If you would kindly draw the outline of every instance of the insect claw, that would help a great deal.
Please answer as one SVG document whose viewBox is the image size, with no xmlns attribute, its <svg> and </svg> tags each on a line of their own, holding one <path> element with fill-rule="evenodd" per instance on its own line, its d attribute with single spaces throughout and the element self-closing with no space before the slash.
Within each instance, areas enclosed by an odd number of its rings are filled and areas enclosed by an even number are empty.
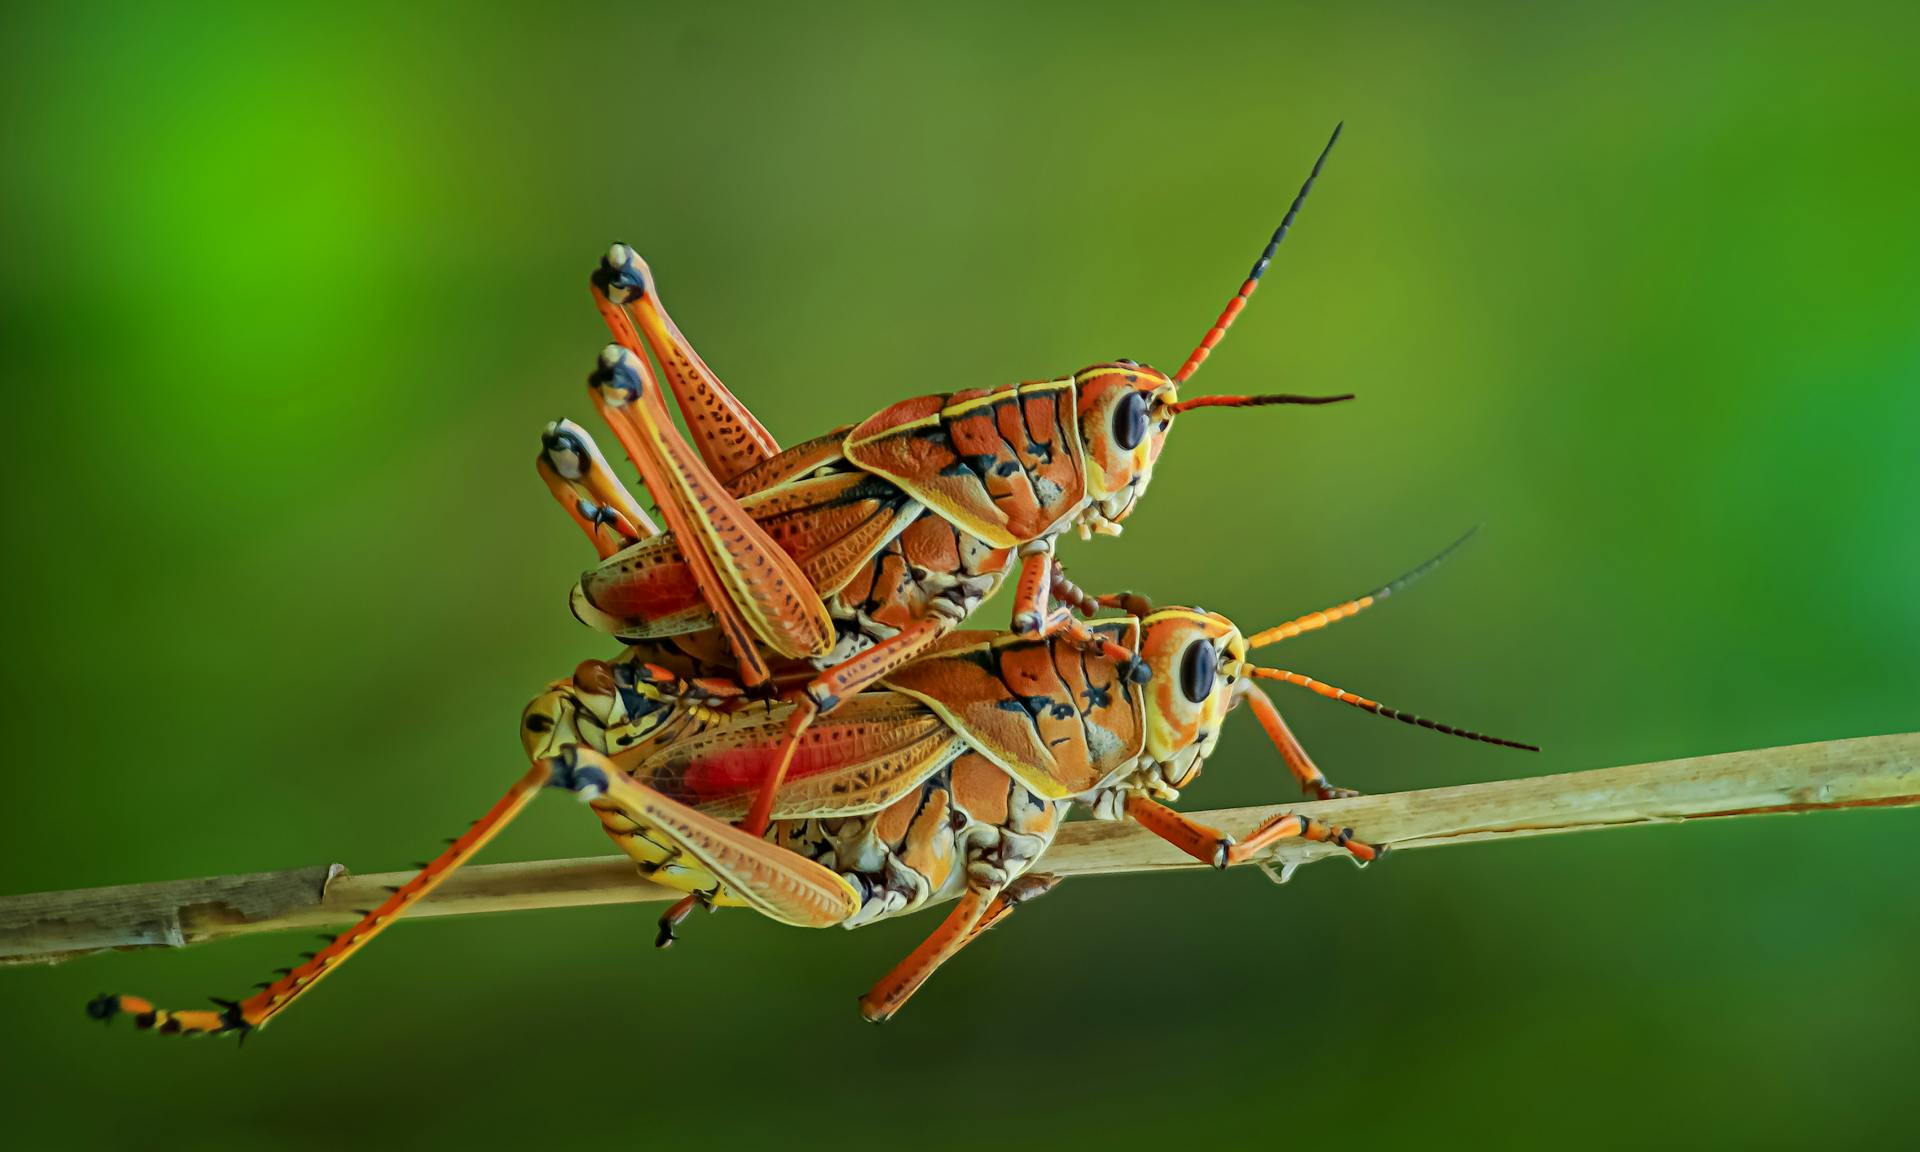
<svg viewBox="0 0 1920 1152">
<path fill-rule="evenodd" d="M 312 961 L 318 954 L 314 952 L 304 952 L 299 954 L 303 960 Z"/>
<path fill-rule="evenodd" d="M 391 894 L 397 894 L 402 890 L 402 886 L 384 886 L 386 891 Z"/>
<path fill-rule="evenodd" d="M 292 975 L 292 969 L 283 967 L 274 970 L 276 975 L 284 977 Z"/>
<path fill-rule="evenodd" d="M 336 935 L 321 934 L 318 938 L 327 943 L 332 944 L 336 938 Z M 359 913 L 363 915 L 365 913 Z"/>
<path fill-rule="evenodd" d="M 273 986 L 272 982 L 259 982 L 252 986 L 256 989 L 261 990 L 269 989 Z"/>
</svg>

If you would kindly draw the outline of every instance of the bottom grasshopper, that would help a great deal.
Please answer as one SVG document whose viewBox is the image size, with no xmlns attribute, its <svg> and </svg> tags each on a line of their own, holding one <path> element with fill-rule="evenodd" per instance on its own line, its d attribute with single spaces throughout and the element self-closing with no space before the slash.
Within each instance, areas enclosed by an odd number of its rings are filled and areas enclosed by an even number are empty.
<svg viewBox="0 0 1920 1152">
<path fill-rule="evenodd" d="M 1022 902 L 1048 890 L 1055 878 L 1033 871 L 1072 805 L 1086 808 L 1095 819 L 1130 819 L 1202 862 L 1222 868 L 1257 856 L 1285 838 L 1338 844 L 1364 865 L 1383 849 L 1308 816 L 1279 814 L 1238 842 L 1167 807 L 1198 776 L 1232 707 L 1248 703 L 1298 783 L 1316 797 L 1353 794 L 1331 786 L 1254 680 L 1278 679 L 1386 717 L 1490 743 L 1532 747 L 1434 723 L 1294 673 L 1252 664 L 1250 651 L 1352 615 L 1424 572 L 1439 558 L 1373 594 L 1246 637 L 1229 619 L 1196 608 L 1152 608 L 1136 598 L 1074 596 L 1082 608 L 1130 604 L 1139 615 L 1094 625 L 1150 669 L 1145 683 L 1133 683 L 1115 660 L 1061 638 L 963 631 L 809 728 L 775 804 L 775 821 L 762 839 L 736 828 L 781 749 L 791 704 L 763 706 L 673 648 L 634 645 L 613 661 L 589 660 L 527 707 L 521 732 L 533 766 L 479 821 L 384 902 L 303 962 L 243 1001 L 216 1000 L 217 1010 L 167 1011 L 134 996 L 101 996 L 88 1006 L 96 1019 L 129 1013 L 141 1027 L 182 1034 L 247 1033 L 278 1015 L 481 849 L 544 787 L 566 788 L 592 804 L 608 833 L 649 878 L 690 895 L 662 919 L 661 946 L 693 906 L 747 906 L 779 922 L 805 927 L 858 926 L 956 899 L 943 924 L 859 1001 L 863 1016 L 877 1022 L 893 1015 L 939 966 Z"/>
</svg>

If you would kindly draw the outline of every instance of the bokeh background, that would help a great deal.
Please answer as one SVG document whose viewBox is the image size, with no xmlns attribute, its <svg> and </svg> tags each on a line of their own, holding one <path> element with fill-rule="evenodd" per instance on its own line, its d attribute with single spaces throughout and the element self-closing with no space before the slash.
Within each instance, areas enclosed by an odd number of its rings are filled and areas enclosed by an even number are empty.
<svg viewBox="0 0 1920 1152">
<path fill-rule="evenodd" d="M 467 823 L 520 771 L 517 712 L 544 681 L 607 647 L 570 619 L 564 592 L 589 555 L 530 467 L 544 421 L 591 414 L 580 383 L 604 337 L 584 277 L 613 238 L 646 252 L 683 327 L 728 382 L 789 442 L 908 395 L 1056 374 L 1120 354 L 1175 367 L 1231 292 L 1337 119 L 1348 132 L 1257 301 L 1198 381 L 1207 390 L 1357 390 L 1351 406 L 1193 417 L 1123 540 L 1063 549 L 1081 582 L 1195 600 L 1256 626 L 1353 595 L 1484 521 L 1472 546 L 1403 599 L 1288 649 L 1291 666 L 1406 708 L 1547 745 L 1534 758 L 1389 725 L 1298 693 L 1280 699 L 1338 781 L 1382 791 L 1917 728 L 1920 432 L 1920 96 L 1911 5 L 1058 5 L 1033 2 L 924 9 L 776 6 L 9 6 L 3 32 L 5 433 L 4 890 L 20 892 L 344 861 L 361 871 L 403 866 Z M 402 927 L 243 1051 L 91 1027 L 80 1007 L 108 988 L 187 1005 L 242 990 L 309 944 L 289 936 L 0 972 L 0 1111 L 16 1147 L 885 1146 L 1285 1144 L 1895 1146 L 1908 1142 L 1920 1030 L 1914 812 L 1867 813 L 1641 830 L 1412 855 L 1370 872 L 1322 864 L 1280 889 L 1251 871 L 1071 883 L 951 966 L 888 1028 L 861 1024 L 852 999 L 934 924 L 923 916 L 852 934 L 789 931 L 741 913 L 701 919 L 674 953 L 652 951 L 653 909 L 563 911 Z M 1253 722 L 1237 718 L 1190 807 L 1272 801 L 1290 788 Z M 596 854 L 608 846 L 576 805 L 539 803 L 486 858 Z"/>
</svg>

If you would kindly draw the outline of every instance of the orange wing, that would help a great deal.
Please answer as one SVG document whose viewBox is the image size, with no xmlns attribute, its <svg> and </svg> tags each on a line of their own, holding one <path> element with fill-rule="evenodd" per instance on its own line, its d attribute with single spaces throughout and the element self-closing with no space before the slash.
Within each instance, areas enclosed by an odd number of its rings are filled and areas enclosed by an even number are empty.
<svg viewBox="0 0 1920 1152">
<path fill-rule="evenodd" d="M 793 763 L 775 798 L 774 819 L 856 815 L 882 810 L 910 792 L 965 751 L 967 743 L 940 718 L 917 701 L 895 693 L 868 692 L 852 698 L 831 713 L 815 719 L 802 735 Z M 674 744 L 646 758 L 635 773 L 640 782 L 673 799 L 725 820 L 745 816 L 763 778 L 780 757 L 792 706 L 783 704 L 767 711 L 743 713 L 738 721 Z"/>
<path fill-rule="evenodd" d="M 855 471 L 787 483 L 741 498 L 741 506 L 775 544 L 794 560 L 814 590 L 824 598 L 841 588 L 919 513 L 922 507 L 893 483 Z M 711 626 L 712 620 L 684 555 L 674 538 L 665 536 L 636 544 L 607 559 L 582 577 L 578 594 L 599 618 L 586 621 L 628 639 L 676 635 Z"/>
</svg>

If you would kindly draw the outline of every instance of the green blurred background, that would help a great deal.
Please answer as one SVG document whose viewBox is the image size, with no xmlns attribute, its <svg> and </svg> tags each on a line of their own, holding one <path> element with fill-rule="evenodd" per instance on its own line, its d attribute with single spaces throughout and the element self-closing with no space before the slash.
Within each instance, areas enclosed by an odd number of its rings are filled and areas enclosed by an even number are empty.
<svg viewBox="0 0 1920 1152">
<path fill-rule="evenodd" d="M 1479 540 L 1410 595 L 1287 651 L 1290 666 L 1409 709 L 1547 745 L 1534 758 L 1398 728 L 1295 692 L 1279 698 L 1337 781 L 1374 791 L 1918 728 L 1920 255 L 1912 5 L 1017 5 L 928 10 L 725 6 L 200 8 L 11 6 L 3 20 L 6 629 L 4 891 L 20 892 L 325 863 L 400 868 L 467 823 L 520 771 L 517 712 L 545 680 L 608 648 L 568 616 L 564 591 L 590 555 L 532 473 L 537 430 L 556 415 L 591 416 L 581 382 L 605 336 L 584 278 L 611 239 L 640 247 L 697 347 L 787 442 L 914 394 L 1056 374 L 1120 354 L 1175 367 L 1231 292 L 1336 120 L 1349 130 L 1256 303 L 1200 378 L 1201 390 L 1357 390 L 1345 407 L 1203 416 L 1183 425 L 1125 538 L 1062 550 L 1081 582 L 1199 601 L 1255 627 L 1357 593 L 1484 520 Z M 1512 1146 L 1907 1144 L 1920 1033 L 1911 811 L 1651 829 L 1411 855 L 1369 872 L 1323 864 L 1279 890 L 1251 871 L 1071 883 L 951 966 L 888 1028 L 861 1024 L 852 999 L 933 926 L 924 915 L 853 934 L 790 931 L 740 913 L 700 920 L 674 953 L 652 951 L 652 909 L 561 911 L 403 927 L 242 1051 L 90 1027 L 80 1007 L 109 988 L 186 1006 L 243 989 L 310 943 L 289 936 L 0 972 L 0 1109 L 20 1147 L 713 1146 L 753 1140 L 929 1149 L 1084 1140 L 1115 1148 L 1193 1144 Z M 1237 718 L 1190 808 L 1286 799 L 1291 790 L 1253 722 Z M 497 861 L 608 850 L 577 805 L 540 803 L 486 857 Z"/>
</svg>

